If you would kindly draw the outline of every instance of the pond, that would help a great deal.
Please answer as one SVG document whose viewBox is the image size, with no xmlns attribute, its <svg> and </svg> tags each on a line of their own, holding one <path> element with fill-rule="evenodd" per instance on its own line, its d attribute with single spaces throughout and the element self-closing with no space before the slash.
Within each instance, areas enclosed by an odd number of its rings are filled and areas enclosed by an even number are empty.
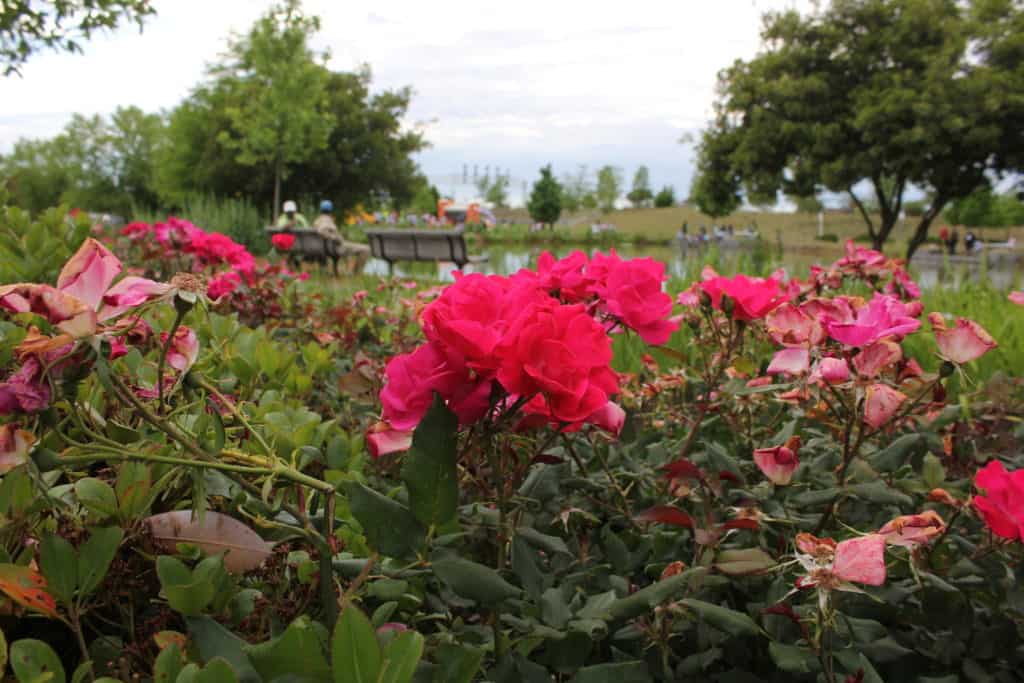
<svg viewBox="0 0 1024 683">
<path fill-rule="evenodd" d="M 714 246 L 700 250 L 654 245 L 639 246 L 627 244 L 616 247 L 617 253 L 625 258 L 652 257 L 665 263 L 668 276 L 684 284 L 699 278 L 701 270 L 708 264 L 724 275 L 739 273 L 766 275 L 780 267 L 793 276 L 805 277 L 812 265 L 829 265 L 842 254 L 838 246 L 817 247 L 810 249 L 779 249 L 774 245 L 762 245 L 751 248 L 718 249 Z M 1005 291 L 1020 285 L 1021 267 L 1011 262 L 1001 262 L 987 266 L 976 263 L 945 263 L 941 261 L 925 261 L 920 263 L 915 260 L 910 269 L 920 286 L 926 289 L 942 286 L 955 288 L 966 282 L 987 278 L 994 287 Z M 602 249 L 561 244 L 552 246 L 532 245 L 501 245 L 486 245 L 477 252 L 488 257 L 486 262 L 467 267 L 466 271 L 506 275 L 528 267 L 534 267 L 539 254 L 547 250 L 560 257 L 578 249 L 591 253 Z M 399 263 L 394 270 L 396 275 L 436 278 L 442 281 L 451 281 L 455 265 L 450 263 Z M 388 273 L 387 262 L 371 258 L 363 272 L 383 276 Z"/>
</svg>

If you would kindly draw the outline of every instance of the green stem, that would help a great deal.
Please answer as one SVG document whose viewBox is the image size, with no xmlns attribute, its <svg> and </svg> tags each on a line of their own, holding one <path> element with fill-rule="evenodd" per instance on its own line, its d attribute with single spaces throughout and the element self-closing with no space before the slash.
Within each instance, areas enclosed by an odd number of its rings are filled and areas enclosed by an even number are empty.
<svg viewBox="0 0 1024 683">
<path fill-rule="evenodd" d="M 234 402 L 228 400 L 216 387 L 209 379 L 194 372 L 192 379 L 217 398 L 220 403 L 249 431 L 268 455 L 273 456 L 274 452 L 259 432 L 252 426 L 244 415 Z"/>
<path fill-rule="evenodd" d="M 165 365 L 167 355 L 170 347 L 173 343 L 174 337 L 184 318 L 185 311 L 176 307 L 176 316 L 168 335 L 166 342 L 162 345 L 157 367 L 158 414 L 163 414 L 164 409 L 163 372 Z"/>
<path fill-rule="evenodd" d="M 122 461 L 156 462 L 165 464 L 212 469 L 243 474 L 264 475 L 271 474 L 272 470 L 264 468 L 255 468 L 225 463 L 186 459 L 138 453 L 116 452 L 111 449 L 92 455 L 61 456 L 60 462 L 66 464 L 76 464 L 100 461 L 116 462 Z M 96 449 L 96 446 L 89 446 L 90 449 Z"/>
</svg>

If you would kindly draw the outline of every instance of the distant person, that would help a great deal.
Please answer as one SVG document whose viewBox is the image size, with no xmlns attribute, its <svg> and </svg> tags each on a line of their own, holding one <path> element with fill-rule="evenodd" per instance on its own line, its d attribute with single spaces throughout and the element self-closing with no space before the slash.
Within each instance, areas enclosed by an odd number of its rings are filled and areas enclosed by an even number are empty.
<svg viewBox="0 0 1024 683">
<path fill-rule="evenodd" d="M 973 231 L 968 230 L 964 237 L 965 249 L 967 253 L 970 253 L 981 247 L 978 240 Z"/>
<path fill-rule="evenodd" d="M 289 200 L 283 203 L 282 209 L 283 213 L 279 216 L 276 226 L 279 228 L 286 228 L 290 230 L 301 229 L 308 229 L 309 225 L 308 221 L 302 214 L 298 212 L 296 202 Z"/>
<path fill-rule="evenodd" d="M 701 242 L 708 242 L 709 238 L 707 230 L 705 226 L 701 224 L 699 231 L 699 238 Z"/>
<path fill-rule="evenodd" d="M 948 243 L 950 235 L 948 227 L 944 226 L 939 230 L 939 240 L 941 244 L 945 245 Z"/>
<path fill-rule="evenodd" d="M 333 203 L 329 200 L 323 200 L 320 205 L 320 214 L 314 221 L 313 228 L 316 232 L 323 236 L 338 242 L 342 242 L 343 238 L 333 217 Z"/>
<path fill-rule="evenodd" d="M 948 241 L 946 242 L 947 250 L 950 255 L 955 255 L 956 249 L 957 244 L 959 240 L 959 235 L 955 227 L 954 227 L 950 233 Z"/>
</svg>

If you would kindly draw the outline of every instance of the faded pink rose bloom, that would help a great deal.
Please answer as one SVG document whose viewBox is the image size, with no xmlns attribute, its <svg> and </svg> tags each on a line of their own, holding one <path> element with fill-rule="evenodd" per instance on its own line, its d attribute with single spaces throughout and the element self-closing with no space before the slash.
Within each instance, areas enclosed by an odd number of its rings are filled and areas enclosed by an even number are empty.
<svg viewBox="0 0 1024 683">
<path fill-rule="evenodd" d="M 1017 292 L 1013 292 L 1008 295 L 1008 300 L 1015 304 L 1024 306 L 1024 291 L 1019 291 Z"/>
<path fill-rule="evenodd" d="M 933 312 L 928 317 L 933 329 L 940 354 L 943 358 L 957 364 L 967 363 L 978 358 L 997 346 L 993 338 L 977 323 L 971 320 L 963 318 L 957 318 L 954 327 L 948 329 L 941 313 Z"/>
<path fill-rule="evenodd" d="M 907 398 L 903 393 L 885 384 L 873 384 L 867 388 L 866 393 L 864 413 L 864 421 L 874 429 L 878 429 L 893 417 Z"/>
<path fill-rule="evenodd" d="M 5 473 L 18 466 L 25 463 L 36 439 L 32 433 L 18 428 L 12 423 L 0 425 L 0 474 Z"/>
<path fill-rule="evenodd" d="M 98 310 L 104 295 L 122 269 L 122 264 L 113 253 L 95 239 L 89 237 L 64 266 L 58 277 L 57 288 L 85 303 L 93 310 Z"/>
<path fill-rule="evenodd" d="M 784 346 L 801 346 L 805 345 L 816 346 L 824 340 L 825 332 L 820 322 L 800 308 L 790 303 L 785 303 L 767 315 L 765 319 L 765 326 L 768 333 L 775 342 Z"/>
<path fill-rule="evenodd" d="M 794 437 L 783 445 L 774 447 L 757 449 L 752 453 L 755 463 L 765 476 L 776 485 L 784 486 L 789 484 L 799 463 L 798 454 L 800 443 L 799 437 Z"/>
<path fill-rule="evenodd" d="M 892 279 L 885 287 L 885 293 L 898 295 L 901 293 L 912 299 L 919 299 L 921 295 L 920 287 L 913 280 L 904 268 L 896 268 L 892 274 Z"/>
<path fill-rule="evenodd" d="M 775 352 L 766 372 L 770 375 L 780 374 L 799 375 L 809 372 L 810 356 L 809 350 L 805 348 L 786 348 Z"/>
<path fill-rule="evenodd" d="M 909 314 L 907 305 L 892 296 L 876 294 L 870 302 L 857 310 L 854 320 L 850 322 L 838 322 L 832 319 L 826 322 L 827 331 L 832 338 L 848 346 L 863 347 L 888 337 L 899 339 L 917 330 L 921 323 Z"/>
<path fill-rule="evenodd" d="M 879 529 L 878 533 L 884 536 L 889 544 L 896 545 L 913 549 L 917 546 L 927 544 L 945 531 L 946 525 L 940 516 L 933 510 L 927 510 L 921 513 L 913 515 L 902 515 L 888 522 Z"/>
<path fill-rule="evenodd" d="M 862 272 L 868 274 L 877 274 L 889 268 L 890 260 L 881 252 L 857 245 L 851 239 L 845 243 L 845 256 L 837 261 L 835 265 L 842 270 L 848 272 Z"/>
<path fill-rule="evenodd" d="M 157 282 L 148 279 L 135 276 L 127 276 L 117 283 L 106 292 L 102 298 L 104 305 L 100 312 L 100 320 L 108 320 L 142 304 L 159 298 L 171 292 L 173 288 L 171 284 Z"/>
<path fill-rule="evenodd" d="M 812 379 L 819 379 L 830 384 L 837 384 L 845 382 L 849 380 L 850 374 L 849 367 L 845 359 L 833 357 L 824 357 L 819 362 L 812 374 Z"/>
<path fill-rule="evenodd" d="M 604 406 L 588 416 L 584 422 L 594 425 L 615 436 L 619 436 L 625 424 L 626 414 L 624 410 L 615 402 L 609 401 Z"/>
<path fill-rule="evenodd" d="M 886 542 L 885 537 L 879 534 L 871 534 L 846 540 L 839 543 L 830 538 L 817 538 L 810 534 L 799 533 L 796 540 L 797 560 L 807 573 L 796 580 L 796 589 L 817 587 L 819 606 L 824 610 L 827 606 L 833 590 L 853 592 L 863 592 L 852 583 L 877 586 L 884 584 L 886 577 L 886 568 L 884 555 Z"/>
<path fill-rule="evenodd" d="M 882 370 L 902 360 L 902 349 L 898 343 L 885 339 L 876 342 L 862 349 L 853 360 L 854 367 L 861 376 L 868 378 L 876 378 Z"/>
<path fill-rule="evenodd" d="M 197 335 L 192 329 L 186 326 L 180 326 L 176 331 L 166 356 L 167 364 L 182 373 L 187 372 L 197 360 L 199 347 Z M 160 341 L 162 345 L 167 343 L 168 333 L 161 333 Z"/>
<path fill-rule="evenodd" d="M 372 457 L 377 458 L 391 453 L 409 450 L 412 445 L 413 432 L 409 430 L 405 431 L 392 429 L 385 423 L 381 422 L 366 435 L 367 447 Z"/>
<path fill-rule="evenodd" d="M 30 356 L 25 358 L 21 367 L 4 381 L 0 383 L 0 415 L 16 413 L 30 413 L 42 410 L 49 405 L 51 394 L 50 386 L 43 375 L 43 368 L 36 356 Z"/>
<path fill-rule="evenodd" d="M 886 578 L 886 568 L 884 556 L 886 537 L 880 534 L 869 534 L 864 536 L 846 540 L 837 544 L 832 568 L 832 572 L 842 580 L 875 586 L 884 585 Z"/>
<path fill-rule="evenodd" d="M 97 321 L 96 313 L 89 305 L 73 296 L 48 285 L 18 283 L 0 287 L 0 308 L 15 313 L 25 313 L 29 312 L 39 315 L 65 333 L 77 338 L 90 336 L 95 333 Z"/>
<path fill-rule="evenodd" d="M 695 283 L 687 289 L 681 292 L 677 296 L 677 303 L 685 307 L 697 307 L 700 303 L 699 292 L 700 290 L 699 283 Z"/>
</svg>

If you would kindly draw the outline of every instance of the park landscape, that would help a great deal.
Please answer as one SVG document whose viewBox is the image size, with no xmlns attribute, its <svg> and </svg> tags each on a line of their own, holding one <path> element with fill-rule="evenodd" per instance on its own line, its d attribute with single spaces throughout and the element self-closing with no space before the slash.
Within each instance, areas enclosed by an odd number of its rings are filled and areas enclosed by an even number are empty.
<svg viewBox="0 0 1024 683">
<path fill-rule="evenodd" d="M 110 681 L 281 683 L 790 681 L 943 683 L 1020 681 L 1024 619 L 1024 284 L 1011 249 L 1005 278 L 945 258 L 943 274 L 926 284 L 913 252 L 930 249 L 942 224 L 1000 243 L 1021 234 L 1015 174 L 1019 171 L 1024 7 L 1000 1 L 836 0 L 810 14 L 769 14 L 763 54 L 720 75 L 728 87 L 697 147 L 697 171 L 687 202 L 654 208 L 653 193 L 634 186 L 629 209 L 600 205 L 601 173 L 586 203 L 546 166 L 521 209 L 493 205 L 498 225 L 463 225 L 458 236 L 491 260 L 462 269 L 402 263 L 390 272 L 345 262 L 341 273 L 297 257 L 296 227 L 269 230 L 286 195 L 315 207 L 314 192 L 332 198 L 345 243 L 361 243 L 383 214 L 436 216 L 441 226 L 388 228 L 449 232 L 437 195 L 411 156 L 425 140 L 398 125 L 411 91 L 370 94 L 369 73 L 333 73 L 312 58 L 305 36 L 322 28 L 296 1 L 271 8 L 179 109 L 160 116 L 122 111 L 111 119 L 76 117 L 56 139 L 20 141 L 0 166 L 0 665 L 20 683 Z M 13 72 L 75 25 L 84 50 L 91 27 L 161 20 L 147 1 L 110 1 L 39 11 L 40 2 L 3 10 L 1 57 Z M 813 59 L 853 34 L 850 69 L 889 97 L 880 111 L 853 96 L 823 112 L 795 106 L 805 89 L 817 98 L 843 65 Z M 759 224 L 761 240 L 733 251 L 713 244 L 678 252 L 681 223 Z M 261 46 L 295 58 L 284 73 L 304 75 L 302 91 L 257 86 L 289 60 L 267 61 Z M 295 113 L 301 145 L 267 135 L 267 122 Z M 138 124 L 152 132 L 150 153 L 117 147 Z M 935 79 L 908 96 L 895 64 Z M 72 150 L 117 148 L 110 161 L 90 168 Z M 970 41 L 978 71 L 945 78 Z M 800 198 L 798 214 L 767 210 L 765 196 Z M 879 40 L 899 48 L 880 67 L 865 60 Z M 320 145 L 339 156 L 289 157 L 281 151 Z M 845 190 L 854 206 L 828 211 L 820 202 Z M 792 63 L 804 63 L 806 81 L 794 85 Z M 497 248 L 520 250 L 498 267 Z"/>
</svg>

